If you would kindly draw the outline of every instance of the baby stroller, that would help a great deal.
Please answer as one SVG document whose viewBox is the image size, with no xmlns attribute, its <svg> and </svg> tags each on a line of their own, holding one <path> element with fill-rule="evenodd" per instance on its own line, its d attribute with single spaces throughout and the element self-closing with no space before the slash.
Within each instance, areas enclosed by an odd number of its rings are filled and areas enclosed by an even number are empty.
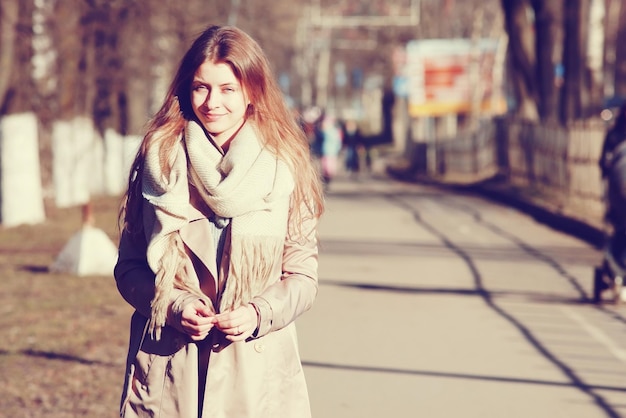
<svg viewBox="0 0 626 418">
<path fill-rule="evenodd" d="M 594 268 L 593 296 L 596 303 L 601 303 L 603 299 L 603 293 L 610 292 L 613 303 L 619 303 L 626 300 L 626 288 L 625 284 L 626 278 L 626 142 L 622 142 L 615 149 L 610 157 L 605 179 L 605 196 L 607 207 L 605 219 L 607 224 L 607 235 L 603 253 L 603 259 L 601 265 Z"/>
</svg>

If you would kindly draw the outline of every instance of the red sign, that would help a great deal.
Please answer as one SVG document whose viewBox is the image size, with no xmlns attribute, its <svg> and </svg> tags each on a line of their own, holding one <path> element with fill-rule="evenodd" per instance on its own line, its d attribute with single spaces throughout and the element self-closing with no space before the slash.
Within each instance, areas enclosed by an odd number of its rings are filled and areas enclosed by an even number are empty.
<svg viewBox="0 0 626 418">
<path fill-rule="evenodd" d="M 430 40 L 411 41 L 407 46 L 407 64 L 405 69 L 409 84 L 409 111 L 412 116 L 433 116 L 454 113 L 467 113 L 477 104 L 483 112 L 498 113 L 504 111 L 504 104 L 500 86 L 494 85 L 495 56 L 497 51 L 497 40 L 482 40 L 475 43 L 468 39 L 436 39 Z"/>
</svg>

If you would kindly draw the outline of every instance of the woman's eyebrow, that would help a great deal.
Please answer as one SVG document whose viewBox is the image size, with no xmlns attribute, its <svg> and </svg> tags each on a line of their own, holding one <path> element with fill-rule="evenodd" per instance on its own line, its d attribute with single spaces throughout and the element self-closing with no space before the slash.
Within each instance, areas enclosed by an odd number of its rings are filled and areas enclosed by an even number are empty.
<svg viewBox="0 0 626 418">
<path fill-rule="evenodd" d="M 229 82 L 225 82 L 217 84 L 217 85 L 221 87 L 226 86 L 239 86 L 242 84 L 237 81 L 227 81 Z M 198 79 L 194 79 L 191 84 L 196 84 L 208 86 L 210 86 L 213 84 Z"/>
</svg>

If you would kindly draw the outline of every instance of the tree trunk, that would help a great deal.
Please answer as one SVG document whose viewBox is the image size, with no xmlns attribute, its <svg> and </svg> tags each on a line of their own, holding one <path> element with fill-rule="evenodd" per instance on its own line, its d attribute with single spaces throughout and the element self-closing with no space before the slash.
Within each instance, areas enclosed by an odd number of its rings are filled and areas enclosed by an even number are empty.
<svg viewBox="0 0 626 418">
<path fill-rule="evenodd" d="M 591 114 L 600 115 L 603 98 L 604 72 L 603 52 L 605 49 L 605 29 L 604 24 L 606 16 L 605 5 L 605 0 L 590 0 L 589 8 L 588 31 L 588 35 L 586 44 L 587 52 L 587 71 L 589 76 L 590 94 L 590 105 L 589 110 Z"/>
<path fill-rule="evenodd" d="M 152 35 L 150 27 L 149 8 L 144 2 L 134 2 L 128 10 L 128 24 L 124 25 L 120 34 L 120 38 L 128 40 L 127 42 L 122 42 L 118 47 L 120 54 L 124 57 L 123 68 L 120 82 L 123 86 L 123 93 L 119 99 L 125 103 L 120 111 L 122 129 L 121 134 L 141 135 L 149 115 L 152 79 L 146 75 L 146 68 L 153 68 L 153 63 L 151 50 L 153 47 L 151 43 Z"/>
<path fill-rule="evenodd" d="M 589 86 L 587 77 L 585 77 L 585 61 L 586 57 L 585 48 L 583 40 L 586 34 L 583 15 L 584 4 L 588 4 L 586 0 L 569 0 L 567 6 L 564 10 L 565 16 L 564 24 L 565 32 L 563 58 L 565 69 L 561 106 L 561 120 L 563 124 L 567 124 L 572 121 L 580 118 L 584 116 L 584 110 L 589 101 Z"/>
<path fill-rule="evenodd" d="M 19 8 L 19 0 L 3 0 L 0 4 L 0 36 L 0 68 L 4 69 L 0 73 L 0 104 L 5 102 L 6 95 L 9 88 L 10 78 L 12 73 L 11 69 L 14 67 L 15 55 L 15 50 L 17 34 L 17 24 Z"/>
<path fill-rule="evenodd" d="M 558 121 L 558 87 L 556 75 L 557 67 L 561 64 L 562 54 L 562 44 L 563 36 L 562 17 L 563 0 L 534 0 L 533 5 L 535 16 L 536 39 L 535 44 L 537 59 L 536 71 L 538 108 L 540 119 L 544 121 Z"/>
<path fill-rule="evenodd" d="M 534 29 L 528 15 L 529 4 L 523 0 L 502 0 L 506 30 L 509 35 L 508 65 L 511 83 L 514 90 L 517 102 L 515 112 L 520 118 L 531 120 L 538 120 L 537 95 L 537 86 L 535 72 L 536 59 L 535 54 L 535 38 Z"/>
<path fill-rule="evenodd" d="M 1 72 L 7 75 L 0 75 L 0 114 L 9 114 L 33 111 L 33 99 L 35 91 L 32 76 L 32 59 L 33 53 L 32 40 L 34 3 L 30 1 L 17 1 L 10 0 L 2 3 L 1 9 L 2 51 L 0 55 L 3 64 Z M 3 51 L 5 46 L 7 50 Z"/>
<path fill-rule="evenodd" d="M 58 109 L 57 114 L 57 119 L 69 121 L 76 115 L 85 111 L 85 100 L 81 98 L 87 83 L 84 72 L 85 68 L 84 52 L 84 35 L 81 23 L 83 12 L 81 7 L 77 7 L 73 0 L 58 0 L 55 5 L 56 24 L 53 28 L 52 35 L 57 55 L 55 76 L 56 74 L 57 94 L 54 100 Z"/>
</svg>

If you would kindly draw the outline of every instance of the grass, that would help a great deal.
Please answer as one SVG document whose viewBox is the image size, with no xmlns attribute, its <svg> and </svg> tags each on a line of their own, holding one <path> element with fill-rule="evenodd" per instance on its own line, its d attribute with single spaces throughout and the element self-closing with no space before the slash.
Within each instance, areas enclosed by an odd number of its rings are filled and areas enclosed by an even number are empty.
<svg viewBox="0 0 626 418">
<path fill-rule="evenodd" d="M 71 236 L 80 229 L 82 218 L 80 206 L 66 209 L 47 208 L 45 223 L 0 229 L 0 273 L 2 280 L 0 293 L 0 417 L 39 418 L 93 417 L 110 418 L 118 416 L 119 397 L 123 381 L 129 321 L 132 310 L 118 294 L 112 275 L 80 277 L 48 272 L 48 268 Z M 117 242 L 117 208 L 119 197 L 95 199 L 93 205 L 96 225 Z"/>
</svg>

